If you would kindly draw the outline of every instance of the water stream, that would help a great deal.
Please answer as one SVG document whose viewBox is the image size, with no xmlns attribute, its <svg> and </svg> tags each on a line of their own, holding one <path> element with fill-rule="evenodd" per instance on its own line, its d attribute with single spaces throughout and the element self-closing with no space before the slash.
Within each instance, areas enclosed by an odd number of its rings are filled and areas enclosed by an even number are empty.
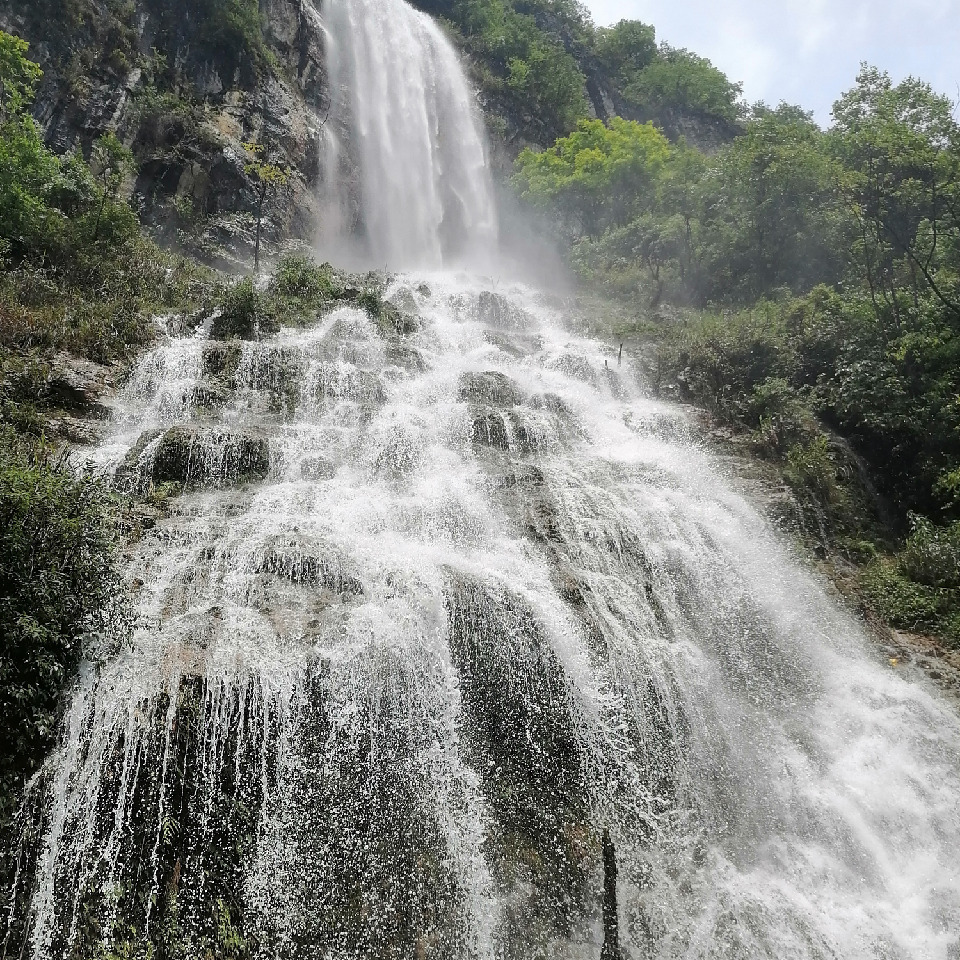
<svg viewBox="0 0 960 960">
<path fill-rule="evenodd" d="M 401 269 L 463 265 L 482 269 L 490 262 L 498 229 L 486 144 L 476 101 L 459 64 L 456 52 L 434 21 L 402 0 L 328 0 L 322 11 L 332 95 L 330 112 L 325 121 L 325 212 L 320 246 L 339 264 L 355 258 L 381 268 Z"/>
<path fill-rule="evenodd" d="M 640 371 L 605 344 L 582 336 L 554 301 L 529 288 L 422 268 L 393 276 L 385 293 L 410 316 L 405 333 L 387 333 L 365 312 L 346 305 L 261 341 L 213 341 L 203 332 L 167 336 L 143 358 L 116 403 L 115 429 L 94 458 L 120 487 L 161 498 L 173 479 L 183 492 L 142 515 L 127 567 L 139 614 L 131 644 L 83 671 L 59 749 L 31 791 L 4 955 L 48 959 L 97 955 L 127 957 L 590 959 L 602 951 L 603 830 L 617 852 L 620 943 L 623 959 L 959 960 L 960 952 L 960 717 L 932 688 L 893 669 L 717 463 L 682 410 L 652 399 Z M 401 143 L 415 176 L 406 199 L 383 179 L 384 141 L 370 134 L 363 183 L 366 235 L 374 255 L 439 268 L 494 230 L 487 185 L 475 181 L 484 146 L 457 154 L 465 115 L 429 109 L 425 128 L 409 128 L 420 146 L 439 136 L 442 171 Z M 432 90 L 469 90 L 445 40 L 400 1 L 351 0 L 322 11 L 362 106 L 377 72 L 392 80 L 383 126 Z M 411 218 L 407 201 L 443 197 L 451 182 L 462 203 L 451 234 L 444 199 Z"/>
</svg>

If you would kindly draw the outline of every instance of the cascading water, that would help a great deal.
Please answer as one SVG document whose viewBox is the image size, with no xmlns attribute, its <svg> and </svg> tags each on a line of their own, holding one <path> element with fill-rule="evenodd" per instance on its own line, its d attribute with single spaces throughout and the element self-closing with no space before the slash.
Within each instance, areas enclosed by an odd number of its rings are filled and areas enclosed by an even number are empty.
<svg viewBox="0 0 960 960">
<path fill-rule="evenodd" d="M 323 246 L 341 262 L 346 252 L 375 267 L 428 269 L 455 264 L 482 265 L 496 241 L 497 221 L 485 139 L 473 97 L 452 46 L 432 19 L 400 0 L 327 0 L 324 10 L 332 101 L 327 121 L 334 133 L 328 142 L 326 174 L 326 221 L 322 226 Z M 346 241 L 355 240 L 352 251 Z"/>
<path fill-rule="evenodd" d="M 94 458 L 121 486 L 155 497 L 130 548 L 129 581 L 140 611 L 132 642 L 83 670 L 60 748 L 29 791 L 3 955 L 49 960 L 71 957 L 444 958 L 596 960 L 604 942 L 603 832 L 617 858 L 616 909 L 622 958 L 956 960 L 960 955 L 960 726 L 955 707 L 887 665 L 814 576 L 802 567 L 700 443 L 682 411 L 649 398 L 641 374 L 602 343 L 580 337 L 535 292 L 444 275 L 393 278 L 384 292 L 406 319 L 388 327 L 349 305 L 255 343 L 171 334 L 143 359 L 117 403 L 116 429 Z M 418 19 L 399 3 L 352 0 L 330 16 L 396 16 L 395 33 Z"/>
</svg>

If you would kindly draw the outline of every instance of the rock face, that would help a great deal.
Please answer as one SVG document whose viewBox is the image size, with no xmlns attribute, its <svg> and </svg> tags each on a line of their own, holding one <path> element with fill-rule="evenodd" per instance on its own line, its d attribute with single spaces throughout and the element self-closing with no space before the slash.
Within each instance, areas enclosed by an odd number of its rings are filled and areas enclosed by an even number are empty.
<svg viewBox="0 0 960 960">
<path fill-rule="evenodd" d="M 140 174 L 127 186 L 144 222 L 164 240 L 178 243 L 222 266 L 249 257 L 254 231 L 255 191 L 247 166 L 252 158 L 243 144 L 256 143 L 264 147 L 262 157 L 289 170 L 289 187 L 268 202 L 264 226 L 268 247 L 288 238 L 313 239 L 318 215 L 317 184 L 320 173 L 320 132 L 328 105 L 322 37 L 310 4 L 297 0 L 261 0 L 262 31 L 246 34 L 211 0 L 134 0 L 122 6 L 105 0 L 0 0 L 0 29 L 25 37 L 45 73 L 34 110 L 48 143 L 59 152 L 77 148 L 87 152 L 95 138 L 112 131 L 135 152 Z"/>
<path fill-rule="evenodd" d="M 163 432 L 145 434 L 131 451 L 127 459 L 124 472 L 146 482 L 146 486 L 176 484 L 186 489 L 206 487 L 222 488 L 265 479 L 270 469 L 269 443 L 265 437 L 244 431 L 226 432 L 222 430 L 175 427 Z"/>
</svg>

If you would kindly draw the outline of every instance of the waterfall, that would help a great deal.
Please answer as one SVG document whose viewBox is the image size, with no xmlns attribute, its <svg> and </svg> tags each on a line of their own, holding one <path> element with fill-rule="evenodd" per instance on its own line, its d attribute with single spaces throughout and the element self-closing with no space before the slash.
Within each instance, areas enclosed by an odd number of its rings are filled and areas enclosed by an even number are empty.
<svg viewBox="0 0 960 960">
<path fill-rule="evenodd" d="M 533 290 L 422 270 L 370 282 L 401 323 L 341 301 L 306 324 L 251 341 L 211 339 L 209 330 L 172 328 L 141 360 L 118 397 L 110 435 L 91 459 L 121 489 L 136 495 L 126 580 L 137 614 L 130 642 L 86 663 L 72 696 L 58 749 L 28 788 L 4 921 L 3 956 L 50 960 L 92 956 L 355 960 L 395 958 L 613 960 L 955 960 L 960 954 L 960 720 L 955 706 L 923 678 L 893 667 L 751 501 L 743 482 L 712 454 L 686 411 L 657 399 L 632 359 L 585 335 L 551 300 Z M 482 141 L 458 66 L 436 27 L 397 0 L 329 0 L 335 74 L 349 89 L 351 143 L 360 160 L 362 220 L 370 258 L 437 266 L 488 242 L 495 230 Z"/>
<path fill-rule="evenodd" d="M 128 956 L 152 941 L 171 954 L 266 957 L 597 958 L 605 941 L 627 958 L 883 958 L 954 960 L 960 926 L 960 725 L 954 705 L 889 665 L 751 505 L 678 408 L 651 399 L 641 374 L 605 344 L 577 336 L 537 293 L 440 276 L 396 277 L 384 294 L 411 317 L 401 335 L 349 305 L 255 343 L 173 335 L 144 357 L 119 400 L 114 432 L 96 456 L 127 490 L 156 490 L 177 475 L 185 492 L 146 516 L 127 571 L 140 611 L 131 645 L 84 672 L 68 715 L 62 744 L 29 795 L 6 953 L 50 960 L 96 951 Z"/>
<path fill-rule="evenodd" d="M 326 139 L 326 220 L 322 229 L 322 247 L 342 261 L 349 239 L 354 239 L 354 256 L 378 268 L 433 268 L 456 263 L 475 265 L 485 256 L 489 257 L 496 240 L 497 223 L 485 136 L 474 99 L 452 46 L 432 19 L 401 0 L 327 0 L 322 10 L 332 93 L 330 112 L 324 123 L 334 132 Z"/>
</svg>

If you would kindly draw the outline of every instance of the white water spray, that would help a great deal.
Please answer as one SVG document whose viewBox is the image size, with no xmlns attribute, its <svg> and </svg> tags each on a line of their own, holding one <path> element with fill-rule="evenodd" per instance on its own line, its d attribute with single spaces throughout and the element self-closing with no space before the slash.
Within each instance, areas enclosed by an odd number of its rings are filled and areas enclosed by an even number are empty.
<svg viewBox="0 0 960 960">
<path fill-rule="evenodd" d="M 606 345 L 578 336 L 534 292 L 445 276 L 395 277 L 384 293 L 412 316 L 402 335 L 345 306 L 255 344 L 171 337 L 144 358 L 122 397 L 115 432 L 94 459 L 128 488 L 160 495 L 174 477 L 187 489 L 145 519 L 128 568 L 141 617 L 130 648 L 81 678 L 60 748 L 32 793 L 39 817 L 26 820 L 5 954 L 47 960 L 93 954 L 215 956 L 325 960 L 438 957 L 454 960 L 597 960 L 602 945 L 600 833 L 609 831 L 618 856 L 620 942 L 626 960 L 957 960 L 960 952 L 960 725 L 953 705 L 890 668 L 705 451 L 681 411 L 653 400 L 627 357 L 621 370 Z M 340 2 L 328 12 L 343 81 L 385 86 L 388 100 L 360 103 L 375 138 L 352 137 L 351 148 L 368 149 L 362 194 L 369 253 L 435 263 L 492 235 L 487 176 L 449 143 L 480 138 L 469 112 L 451 116 L 434 89 L 467 89 L 430 24 L 397 0 Z M 387 172 L 390 157 L 426 158 L 405 195 L 369 171 Z M 451 184 L 472 186 L 470 203 L 445 207 Z M 382 228 L 368 202 L 383 189 Z"/>
<path fill-rule="evenodd" d="M 342 263 L 348 238 L 353 238 L 353 255 L 376 267 L 429 269 L 457 264 L 482 265 L 496 244 L 497 224 L 486 142 L 476 103 L 453 48 L 433 20 L 401 0 L 327 0 L 321 11 L 325 22 L 332 102 L 328 125 L 344 139 L 339 143 L 331 133 L 325 144 L 328 163 L 326 217 L 322 237 L 323 249 Z"/>
</svg>

